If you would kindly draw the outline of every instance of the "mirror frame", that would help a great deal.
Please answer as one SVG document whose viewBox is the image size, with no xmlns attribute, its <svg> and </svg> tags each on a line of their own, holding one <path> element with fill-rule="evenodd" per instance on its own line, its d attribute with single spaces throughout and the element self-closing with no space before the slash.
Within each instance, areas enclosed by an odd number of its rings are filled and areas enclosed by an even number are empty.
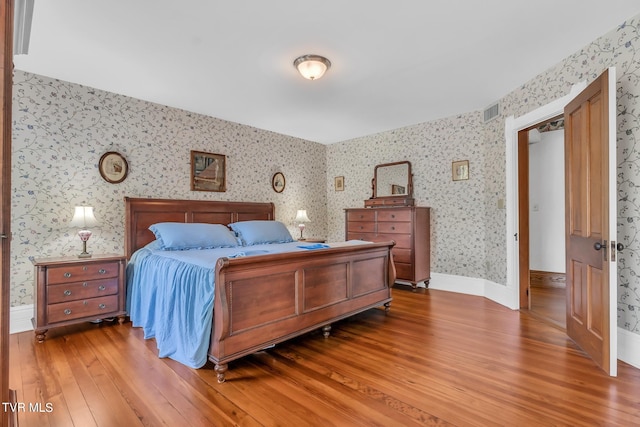
<svg viewBox="0 0 640 427">
<path fill-rule="evenodd" d="M 387 205 L 387 204 L 408 205 L 412 204 L 413 183 L 412 180 L 413 176 L 411 168 L 411 163 L 408 161 L 402 161 L 396 162 L 376 165 L 374 169 L 374 177 L 372 180 L 372 196 L 370 200 L 389 201 L 389 203 L 373 203 L 370 205 L 378 205 L 382 204 Z M 397 165 L 407 165 L 407 193 L 402 195 L 381 196 L 377 196 L 377 189 L 378 169 L 384 167 L 395 166 Z"/>
</svg>

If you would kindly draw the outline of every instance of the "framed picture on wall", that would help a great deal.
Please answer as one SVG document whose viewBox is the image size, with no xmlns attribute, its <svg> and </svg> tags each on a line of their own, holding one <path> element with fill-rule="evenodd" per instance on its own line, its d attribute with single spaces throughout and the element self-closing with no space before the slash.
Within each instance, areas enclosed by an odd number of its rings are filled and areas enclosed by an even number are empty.
<svg viewBox="0 0 640 427">
<path fill-rule="evenodd" d="M 339 176 L 334 178 L 334 185 L 335 191 L 344 191 L 344 176 Z"/>
<path fill-rule="evenodd" d="M 226 192 L 226 155 L 196 151 L 191 151 L 191 191 L 201 191 Z"/>
<path fill-rule="evenodd" d="M 124 181 L 128 173 L 128 164 L 125 158 L 120 153 L 114 152 L 108 152 L 103 154 L 99 161 L 99 171 L 103 179 L 109 183 L 116 184 Z"/>
<path fill-rule="evenodd" d="M 453 181 L 468 180 L 469 178 L 469 160 L 463 160 L 461 161 L 456 161 L 452 162 L 452 173 Z"/>
<path fill-rule="evenodd" d="M 278 193 L 282 193 L 284 190 L 286 185 L 286 181 L 283 173 L 282 172 L 278 172 L 273 175 L 272 180 L 272 187 L 274 191 Z"/>
</svg>

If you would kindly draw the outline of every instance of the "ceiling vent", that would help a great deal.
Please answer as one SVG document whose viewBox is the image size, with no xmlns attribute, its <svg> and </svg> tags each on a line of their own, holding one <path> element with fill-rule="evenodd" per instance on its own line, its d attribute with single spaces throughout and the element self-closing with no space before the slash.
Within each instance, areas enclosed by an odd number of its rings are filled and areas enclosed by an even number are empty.
<svg viewBox="0 0 640 427">
<path fill-rule="evenodd" d="M 499 103 L 497 103 L 490 106 L 484 110 L 484 122 L 486 123 L 490 121 L 499 115 Z"/>
</svg>

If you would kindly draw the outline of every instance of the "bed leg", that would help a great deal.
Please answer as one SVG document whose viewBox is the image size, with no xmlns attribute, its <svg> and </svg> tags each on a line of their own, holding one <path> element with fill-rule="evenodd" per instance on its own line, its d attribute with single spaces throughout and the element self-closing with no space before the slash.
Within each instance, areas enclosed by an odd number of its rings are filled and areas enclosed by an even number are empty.
<svg viewBox="0 0 640 427">
<path fill-rule="evenodd" d="M 218 383 L 224 383 L 225 381 L 225 374 L 228 369 L 228 364 L 215 364 L 215 365 L 214 369 L 217 375 L 217 379 Z"/>
<path fill-rule="evenodd" d="M 385 313 L 388 313 L 390 310 L 390 302 L 386 302 L 385 304 L 384 302 L 384 307 Z"/>
<path fill-rule="evenodd" d="M 330 334 L 331 326 L 332 325 L 326 325 L 322 327 L 322 330 L 324 338 L 328 338 Z"/>
</svg>

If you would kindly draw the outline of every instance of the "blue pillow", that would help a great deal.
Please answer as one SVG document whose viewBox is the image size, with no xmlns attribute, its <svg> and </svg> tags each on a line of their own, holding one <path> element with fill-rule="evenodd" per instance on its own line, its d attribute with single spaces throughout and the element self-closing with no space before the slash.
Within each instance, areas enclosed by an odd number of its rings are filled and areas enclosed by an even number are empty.
<svg viewBox="0 0 640 427">
<path fill-rule="evenodd" d="M 294 241 L 290 233 L 283 223 L 278 221 L 260 220 L 246 221 L 229 224 L 229 227 L 238 235 L 244 246 L 269 243 L 286 243 Z"/>
<path fill-rule="evenodd" d="M 161 244 L 161 249 L 168 250 L 205 249 L 224 247 L 235 247 L 239 245 L 233 233 L 226 226 L 219 224 L 193 223 L 181 223 L 165 222 L 151 225 L 149 228 L 154 234 L 156 238 Z"/>
</svg>

